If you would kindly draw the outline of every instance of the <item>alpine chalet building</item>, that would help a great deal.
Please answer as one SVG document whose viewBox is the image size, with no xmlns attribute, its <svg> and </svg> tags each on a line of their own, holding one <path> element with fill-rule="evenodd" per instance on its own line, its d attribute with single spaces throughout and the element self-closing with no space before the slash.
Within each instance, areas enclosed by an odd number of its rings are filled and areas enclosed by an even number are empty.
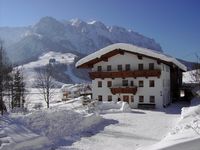
<svg viewBox="0 0 200 150">
<path fill-rule="evenodd" d="M 97 99 L 99 101 L 125 101 L 129 103 L 132 108 L 159 108 L 164 107 L 171 103 L 173 99 L 179 98 L 180 93 L 179 89 L 182 83 L 182 72 L 187 70 L 186 66 L 181 63 L 173 57 L 166 55 L 161 52 L 139 47 L 129 44 L 122 43 L 118 43 L 106 47 L 87 56 L 83 58 L 76 63 L 76 68 L 91 68 L 89 75 L 92 80 L 92 93 L 93 99 Z"/>
</svg>

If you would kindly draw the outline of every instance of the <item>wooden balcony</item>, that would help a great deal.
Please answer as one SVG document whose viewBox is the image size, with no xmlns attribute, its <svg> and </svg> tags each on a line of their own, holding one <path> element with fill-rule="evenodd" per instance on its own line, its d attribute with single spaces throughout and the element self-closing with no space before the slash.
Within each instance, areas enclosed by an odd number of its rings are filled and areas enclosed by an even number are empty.
<svg viewBox="0 0 200 150">
<path fill-rule="evenodd" d="M 153 70 L 143 70 L 127 71 L 123 71 L 107 72 L 89 72 L 89 75 L 91 79 L 100 78 L 102 79 L 107 78 L 119 78 L 134 77 L 134 78 L 141 77 L 147 77 L 145 78 L 152 77 L 157 77 L 159 78 L 161 74 L 161 70 L 157 69 Z"/>
<path fill-rule="evenodd" d="M 124 93 L 131 94 L 136 94 L 137 90 L 137 87 L 111 87 L 110 90 L 111 88 L 111 93 L 115 95 L 116 94 Z"/>
</svg>

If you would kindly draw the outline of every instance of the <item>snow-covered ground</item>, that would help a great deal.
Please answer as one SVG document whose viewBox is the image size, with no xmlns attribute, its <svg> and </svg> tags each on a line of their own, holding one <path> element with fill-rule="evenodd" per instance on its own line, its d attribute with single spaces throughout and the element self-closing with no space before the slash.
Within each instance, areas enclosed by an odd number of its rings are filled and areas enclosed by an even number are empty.
<svg viewBox="0 0 200 150">
<path fill-rule="evenodd" d="M 156 150 L 160 149 L 165 150 L 199 150 L 200 148 L 200 105 L 196 105 L 199 104 L 200 104 L 200 98 L 196 98 L 192 100 L 192 105 L 195 104 L 194 106 L 183 108 L 180 116 L 177 123 L 174 127 L 164 139 L 157 143 L 151 146 L 146 147 L 139 149 L 142 150 Z"/>
<path fill-rule="evenodd" d="M 5 117 L 1 117 L 0 124 L 0 149 L 3 150 L 34 150 L 41 149 L 47 146 L 52 145 L 47 137 L 37 134 L 33 132 L 29 129 L 22 125 L 19 125 L 19 123 L 17 123 L 12 119 L 10 117 L 4 116 Z"/>
<path fill-rule="evenodd" d="M 79 98 L 66 102 L 54 103 L 50 109 L 44 109 L 30 112 L 26 114 L 16 113 L 12 113 L 7 116 L 1 117 L 0 132 L 0 149 L 3 150 L 44 150 L 54 148 L 54 149 L 61 145 L 65 145 L 72 142 L 74 140 L 81 138 L 81 133 L 89 130 L 93 125 L 99 124 L 103 121 L 102 117 L 97 114 L 92 113 L 88 113 L 84 108 L 81 108 L 81 102 Z"/>
<path fill-rule="evenodd" d="M 50 103 L 50 109 L 46 109 L 46 105 L 42 97 L 38 93 L 38 89 L 34 88 L 30 88 L 28 92 L 32 93 L 26 96 L 26 105 L 29 110 L 27 114 L 17 113 L 12 113 L 0 118 L 0 150 L 48 150 L 52 148 L 58 150 L 94 150 L 108 150 L 117 149 L 132 150 L 136 149 L 145 150 L 155 150 L 159 149 L 170 150 L 181 150 L 185 148 L 188 150 L 197 150 L 196 148 L 200 146 L 200 104 L 200 100 L 193 100 L 190 107 L 183 108 L 181 113 L 181 108 L 189 105 L 185 102 L 175 103 L 164 109 L 158 110 L 148 110 L 130 109 L 126 103 L 118 102 L 119 103 L 109 102 L 100 103 L 98 102 L 94 103 L 95 109 L 95 113 L 89 112 L 87 107 L 82 106 L 82 97 L 74 98 L 68 101 L 63 102 L 61 99 L 62 94 L 60 89 L 55 89 L 55 94 Z M 42 103 L 43 107 L 35 110 L 34 106 L 38 103 Z M 70 87 L 79 87 L 76 85 L 67 85 Z"/>
<path fill-rule="evenodd" d="M 167 133 L 171 130 L 176 123 L 180 115 L 181 107 L 185 106 L 185 104 L 174 104 L 164 110 L 157 110 L 153 111 L 149 110 L 139 110 L 135 109 L 128 113 L 124 113 L 120 112 L 112 111 L 109 113 L 104 114 L 101 116 L 107 120 L 104 123 L 91 129 L 88 133 L 88 135 L 84 137 L 79 141 L 74 142 L 70 147 L 70 145 L 61 147 L 56 150 L 78 149 L 85 150 L 113 150 L 111 149 L 120 150 L 122 149 L 127 150 L 132 150 L 136 149 L 141 146 L 150 145 L 158 142 L 165 137 Z"/>
</svg>

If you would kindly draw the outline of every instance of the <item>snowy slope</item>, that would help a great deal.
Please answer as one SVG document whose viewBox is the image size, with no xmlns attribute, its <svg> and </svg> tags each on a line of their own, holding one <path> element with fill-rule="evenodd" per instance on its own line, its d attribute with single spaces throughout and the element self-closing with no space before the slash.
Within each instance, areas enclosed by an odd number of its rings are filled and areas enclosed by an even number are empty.
<svg viewBox="0 0 200 150">
<path fill-rule="evenodd" d="M 54 59 L 57 61 L 53 64 L 65 64 L 66 66 L 66 75 L 67 75 L 74 80 L 74 83 L 79 82 L 87 82 L 85 81 L 80 79 L 74 76 L 72 72 L 67 69 L 67 66 L 69 66 L 74 63 L 74 61 L 76 57 L 77 56 L 71 53 L 63 53 L 50 51 L 50 52 L 47 53 L 42 55 L 37 59 L 39 60 L 33 61 L 22 66 L 19 66 L 19 68 L 22 68 L 24 75 L 27 86 L 29 87 L 33 86 L 33 82 L 34 83 L 37 76 L 37 74 L 35 70 L 37 68 L 43 67 L 48 64 L 50 59 Z M 64 83 L 61 83 L 57 82 L 58 85 L 62 85 Z"/>
<path fill-rule="evenodd" d="M 11 114 L 10 116 L 6 116 L 1 119 L 0 130 L 1 128 L 0 137 L 0 144 L 0 149 L 3 150 L 49 150 L 69 142 L 74 138 L 79 137 L 80 132 L 85 132 L 92 126 L 101 123 L 102 119 L 100 116 L 94 114 L 90 114 L 83 112 L 77 112 L 71 109 L 67 105 L 67 104 L 63 104 L 62 107 L 56 107 L 51 109 L 32 112 L 25 115 L 21 114 Z"/>
<path fill-rule="evenodd" d="M 189 107 L 185 108 L 182 108 L 182 111 L 181 116 L 176 125 L 170 133 L 162 140 L 154 145 L 138 149 L 141 150 L 161 150 L 159 149 L 166 150 L 199 150 L 200 144 L 200 105 L 196 105 L 194 106 Z M 196 98 L 192 100 L 192 103 L 199 104 L 200 100 L 199 98 Z"/>
<path fill-rule="evenodd" d="M 2 144 L 0 144 L 0 148 L 2 150 L 36 150 L 43 149 L 49 145 L 49 146 L 52 145 L 47 137 L 34 133 L 30 130 L 25 127 L 26 126 L 20 125 L 16 122 L 14 120 L 4 116 L 4 117 L 1 118 L 0 131 L 0 143 L 2 142 Z"/>
</svg>

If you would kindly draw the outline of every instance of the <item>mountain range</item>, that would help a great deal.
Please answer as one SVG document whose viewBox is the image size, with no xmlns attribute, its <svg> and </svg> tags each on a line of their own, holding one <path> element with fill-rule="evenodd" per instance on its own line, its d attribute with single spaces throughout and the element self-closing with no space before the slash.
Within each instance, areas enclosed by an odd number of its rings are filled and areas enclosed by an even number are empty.
<svg viewBox="0 0 200 150">
<path fill-rule="evenodd" d="M 69 20 L 59 21 L 54 18 L 49 17 L 42 18 L 34 25 L 23 27 L 0 27 L 0 39 L 4 41 L 4 45 L 7 53 L 9 57 L 13 64 L 19 65 L 30 66 L 28 64 L 34 63 L 38 62 L 43 55 L 54 52 L 57 54 L 61 55 L 60 57 L 71 54 L 75 55 L 76 57 L 75 61 L 69 65 L 60 67 L 59 65 L 55 68 L 59 68 L 59 77 L 57 74 L 55 77 L 57 81 L 67 83 L 74 83 L 79 82 L 79 79 L 89 80 L 88 74 L 88 70 L 76 69 L 74 65 L 77 60 L 83 57 L 104 47 L 114 43 L 130 43 L 138 46 L 155 50 L 163 52 L 161 46 L 153 39 L 142 35 L 136 32 L 117 26 L 108 26 L 103 23 L 99 21 L 94 21 L 86 22 L 79 19 L 75 19 Z M 193 65 L 193 63 L 178 59 L 187 66 L 191 68 Z M 31 68 L 34 70 L 35 66 Z"/>
<path fill-rule="evenodd" d="M 42 54 L 50 51 L 61 52 L 65 53 L 68 52 L 75 54 L 80 57 L 91 53 L 108 45 L 115 43 L 121 42 L 126 43 L 130 43 L 138 46 L 156 50 L 162 51 L 161 46 L 152 39 L 144 36 L 136 32 L 117 26 L 107 26 L 103 23 L 99 21 L 94 21 L 86 22 L 79 19 L 73 19 L 69 21 L 59 21 L 51 17 L 44 17 L 39 20 L 35 25 L 24 27 L 0 27 L 0 38 L 4 40 L 5 45 L 8 55 L 13 62 L 14 63 L 22 64 L 33 60 L 38 58 Z"/>
</svg>

